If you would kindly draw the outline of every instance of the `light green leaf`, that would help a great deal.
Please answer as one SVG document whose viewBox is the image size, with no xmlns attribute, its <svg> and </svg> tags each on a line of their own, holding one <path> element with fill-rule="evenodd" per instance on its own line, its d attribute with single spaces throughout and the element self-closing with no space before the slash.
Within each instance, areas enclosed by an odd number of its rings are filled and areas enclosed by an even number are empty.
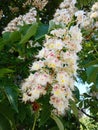
<svg viewBox="0 0 98 130">
<path fill-rule="evenodd" d="M 3 69 L 0 69 L 0 77 L 2 77 L 6 74 L 15 72 L 11 69 L 5 68 L 1 68 Z"/>
<path fill-rule="evenodd" d="M 15 31 L 11 33 L 9 37 L 10 41 L 12 42 L 16 42 L 20 40 L 21 39 L 21 35 L 19 31 Z"/>
<path fill-rule="evenodd" d="M 49 32 L 53 29 L 55 28 L 55 23 L 51 20 L 49 23 L 49 27 L 48 32 Z"/>
<path fill-rule="evenodd" d="M 52 19 L 49 23 L 49 27 L 48 32 L 49 32 L 54 29 L 65 28 L 66 26 L 66 25 L 62 23 L 57 25 L 56 23 L 55 25 L 55 23 Z"/>
<path fill-rule="evenodd" d="M 38 23 L 36 22 L 37 23 L 33 23 L 32 26 L 30 26 L 28 30 L 24 36 L 22 38 L 20 42 L 20 44 L 24 44 L 33 36 L 34 36 L 36 32 L 38 27 Z"/>
<path fill-rule="evenodd" d="M 60 130 L 64 130 L 64 126 L 60 119 L 55 115 L 54 115 L 52 112 L 51 117 L 56 123 L 59 129 Z"/>
<path fill-rule="evenodd" d="M 74 101 L 72 100 L 70 100 L 70 105 L 73 112 L 76 117 L 78 117 L 78 110 Z"/>
</svg>

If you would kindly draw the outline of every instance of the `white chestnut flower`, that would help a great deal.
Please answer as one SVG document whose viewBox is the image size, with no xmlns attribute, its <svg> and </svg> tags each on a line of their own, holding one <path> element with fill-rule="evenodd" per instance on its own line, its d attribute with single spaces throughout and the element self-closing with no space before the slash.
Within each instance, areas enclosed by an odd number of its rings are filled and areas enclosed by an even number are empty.
<svg viewBox="0 0 98 130">
<path fill-rule="evenodd" d="M 96 11 L 97 10 L 98 12 L 98 2 L 96 2 L 92 7 L 92 11 Z"/>
<path fill-rule="evenodd" d="M 98 18 L 98 11 L 94 11 L 96 12 L 92 12 L 90 18 Z"/>
<path fill-rule="evenodd" d="M 31 71 L 38 70 L 42 68 L 43 66 L 44 68 L 44 61 L 40 61 L 42 60 L 34 62 L 30 68 Z"/>
</svg>

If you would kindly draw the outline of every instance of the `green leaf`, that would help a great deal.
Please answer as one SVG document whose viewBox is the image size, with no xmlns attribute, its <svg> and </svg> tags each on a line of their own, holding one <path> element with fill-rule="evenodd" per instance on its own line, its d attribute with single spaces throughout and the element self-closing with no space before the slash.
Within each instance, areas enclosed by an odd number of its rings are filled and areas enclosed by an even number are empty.
<svg viewBox="0 0 98 130">
<path fill-rule="evenodd" d="M 98 75 L 97 73 L 96 80 L 96 88 L 98 88 Z"/>
<path fill-rule="evenodd" d="M 56 26 L 54 22 L 51 20 L 49 23 L 49 27 L 48 32 L 49 32 L 53 29 L 55 29 L 55 25 Z"/>
<path fill-rule="evenodd" d="M 83 104 L 82 100 L 80 103 L 79 101 L 79 108 L 82 108 Z"/>
<path fill-rule="evenodd" d="M 48 107 L 44 107 L 42 110 L 40 120 L 39 126 L 41 126 L 45 124 L 49 118 L 50 114 L 51 114 L 49 108 Z"/>
<path fill-rule="evenodd" d="M 63 24 L 56 25 L 54 21 L 52 19 L 49 23 L 49 27 L 48 32 L 49 32 L 54 29 L 65 28 L 66 26 L 67 25 Z"/>
<path fill-rule="evenodd" d="M 18 96 L 18 89 L 14 88 L 17 86 L 12 85 L 14 86 L 6 86 L 4 87 L 5 91 L 5 93 L 10 103 L 16 112 L 18 113 L 18 108 L 17 104 Z"/>
<path fill-rule="evenodd" d="M 45 124 L 48 120 L 50 118 L 51 112 L 51 107 L 49 103 L 49 95 L 47 95 L 43 97 L 42 96 L 41 101 L 43 105 L 42 106 L 42 110 L 40 114 L 40 121 L 39 126 L 41 126 Z"/>
<path fill-rule="evenodd" d="M 96 86 L 97 81 L 98 69 L 98 65 L 93 65 L 91 66 L 86 69 L 87 77 L 87 81 L 88 83 L 92 83 L 93 82 Z"/>
<path fill-rule="evenodd" d="M 21 35 L 19 31 L 15 31 L 11 33 L 9 37 L 10 41 L 12 42 L 16 42 L 20 40 L 21 39 Z"/>
<path fill-rule="evenodd" d="M 2 77 L 7 74 L 9 73 L 13 73 L 14 71 L 11 69 L 6 68 L 2 68 L 1 70 L 0 68 L 0 77 Z"/>
<path fill-rule="evenodd" d="M 33 106 L 31 106 L 29 107 L 28 104 L 23 104 L 22 101 L 20 105 L 19 103 L 19 113 L 18 118 L 19 116 L 19 120 L 21 123 L 25 120 L 24 119 L 28 118 L 25 116 L 29 116 L 27 117 L 32 116 L 31 110 L 32 111 L 30 108 L 31 107 Z"/>
<path fill-rule="evenodd" d="M 4 32 L 2 36 L 4 40 L 5 38 L 7 40 L 9 38 L 10 32 L 5 32 L 5 34 Z"/>
<path fill-rule="evenodd" d="M 75 116 L 78 117 L 78 110 L 74 101 L 72 100 L 70 100 L 70 106 Z"/>
<path fill-rule="evenodd" d="M 60 119 L 55 115 L 54 115 L 52 112 L 51 117 L 56 123 L 59 129 L 60 130 L 64 130 L 64 126 Z"/>
<path fill-rule="evenodd" d="M 36 32 L 38 27 L 38 23 L 36 22 L 37 23 L 33 23 L 32 26 L 30 26 L 26 33 L 22 38 L 20 42 L 20 44 L 25 44 L 31 37 L 35 35 Z"/>
<path fill-rule="evenodd" d="M 46 24 L 44 24 L 40 23 L 35 36 L 35 40 L 38 40 L 44 37 L 46 33 L 47 35 L 48 32 L 48 27 L 50 27 Z"/>
<path fill-rule="evenodd" d="M 80 98 L 80 94 L 79 90 L 75 85 L 74 93 L 75 97 L 79 100 Z"/>
<path fill-rule="evenodd" d="M 86 129 L 85 123 L 84 125 L 81 121 L 80 123 L 82 125 L 83 129 L 84 130 Z"/>
<path fill-rule="evenodd" d="M 16 127 L 14 118 L 14 114 L 12 110 L 7 101 L 3 100 L 0 104 L 0 114 L 4 116 L 8 121 L 10 125 L 10 126 L 14 128 L 14 130 L 16 130 Z"/>
<path fill-rule="evenodd" d="M 12 32 L 6 32 L 3 34 L 3 38 L 4 40 L 8 40 L 12 42 L 16 42 L 20 40 L 21 39 L 21 35 L 19 31 L 16 31 Z"/>
<path fill-rule="evenodd" d="M 4 33 L 3 36 L 2 40 L 0 42 L 0 52 L 4 47 L 6 45 L 12 45 L 10 44 L 18 41 L 20 41 L 21 37 L 21 36 L 20 32 L 16 31 L 12 32 L 11 33 L 9 32 Z"/>
<path fill-rule="evenodd" d="M 20 26 L 19 32 L 23 35 L 25 35 L 30 27 L 31 27 L 31 24 L 27 24 L 23 26 Z"/>
<path fill-rule="evenodd" d="M 49 130 L 58 130 L 58 127 L 54 127 Z"/>
<path fill-rule="evenodd" d="M 3 40 L 1 41 L 0 42 L 0 52 L 4 47 L 9 41 L 10 40 Z"/>
<path fill-rule="evenodd" d="M 82 66 L 86 68 L 91 66 L 94 65 L 98 64 L 98 60 L 94 60 L 94 61 L 89 62 L 86 64 Z"/>
<path fill-rule="evenodd" d="M 4 116 L 0 114 L 0 130 L 12 130 L 10 125 L 8 121 Z"/>
</svg>

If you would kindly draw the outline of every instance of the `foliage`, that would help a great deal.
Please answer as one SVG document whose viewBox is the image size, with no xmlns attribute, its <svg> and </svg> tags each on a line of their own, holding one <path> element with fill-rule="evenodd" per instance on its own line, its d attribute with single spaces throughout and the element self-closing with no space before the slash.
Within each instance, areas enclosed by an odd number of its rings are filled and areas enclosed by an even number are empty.
<svg viewBox="0 0 98 130">
<path fill-rule="evenodd" d="M 98 0 L 85 0 L 87 1 L 84 0 L 80 1 L 82 0 L 77 0 L 77 4 L 78 8 L 82 9 L 85 8 L 87 10 L 89 10 L 92 5 L 96 2 L 98 1 Z"/>
<path fill-rule="evenodd" d="M 88 82 L 86 83 L 91 84 L 88 90 L 87 89 L 87 93 L 84 93 L 82 96 L 82 100 L 80 102 L 80 108 L 85 109 L 89 109 L 91 113 L 95 116 L 96 115 L 98 106 L 97 107 L 98 100 L 97 96 L 98 88 L 98 60 L 98 38 L 97 40 L 98 30 L 97 32 L 94 28 L 93 30 L 90 30 L 90 32 L 87 32 L 85 38 L 85 39 L 82 45 L 83 47 L 82 51 L 79 54 L 80 58 L 79 65 L 80 63 L 80 68 L 81 68 L 78 74 L 79 74 L 79 76 L 82 80 L 83 83 Z M 95 119 L 96 121 L 96 117 L 98 120 L 98 116 L 96 116 Z"/>
<path fill-rule="evenodd" d="M 0 126 L 2 130 L 6 130 L 8 126 L 9 130 L 11 129 L 11 126 L 13 130 L 17 128 L 18 130 L 24 128 L 28 130 L 30 126 L 27 124 L 32 124 L 33 119 L 32 112 L 32 108 L 30 105 L 26 105 L 20 101 L 21 97 L 21 96 L 19 84 L 20 84 L 21 80 L 28 76 L 29 72 L 29 66 L 32 62 L 34 59 L 34 57 L 41 48 L 41 45 L 40 45 L 36 47 L 30 47 L 29 44 L 28 40 L 32 37 L 32 39 L 37 41 L 37 38 L 41 42 L 43 38 L 45 33 L 46 33 L 48 28 L 47 29 L 47 25 L 39 23 L 35 23 L 32 25 L 21 27 L 19 31 L 17 31 L 10 33 L 4 33 L 2 37 L 0 39 L 0 60 L 1 58 L 0 65 L 0 119 L 2 122 L 0 121 Z M 39 34 L 39 28 L 42 32 L 43 28 L 45 28 L 46 30 L 46 32 L 44 29 L 43 33 Z M 2 123 L 4 123 L 5 125 L 5 127 L 4 127 Z M 35 44 L 35 42 L 32 43 Z M 41 24 L 42 26 L 39 25 Z M 25 35 L 24 33 L 25 30 Z M 20 124 L 21 121 L 21 126 Z"/>
<path fill-rule="evenodd" d="M 82 124 L 81 126 L 81 130 L 97 130 L 98 128 L 98 123 L 94 122 L 95 121 L 91 119 L 86 117 L 82 117 L 80 120 Z M 84 127 L 83 128 L 83 126 L 84 126 Z"/>
<path fill-rule="evenodd" d="M 36 105 L 39 106 L 39 101 L 34 104 L 26 104 L 21 101 L 20 84 L 23 79 L 28 77 L 29 73 L 29 67 L 32 63 L 36 59 L 35 56 L 42 47 L 43 40 L 45 36 L 48 32 L 48 28 L 51 29 L 47 24 L 52 17 L 55 11 L 59 4 L 63 0 L 55 1 L 56 0 L 51 1 L 49 0 L 45 10 L 41 12 L 39 10 L 39 16 L 42 17 L 42 22 L 44 23 L 38 22 L 31 25 L 26 25 L 20 28 L 20 30 L 15 32 L 5 33 L 0 37 L 0 129 L 3 130 L 31 130 L 34 122 L 34 113 Z M 42 107 L 43 111 L 38 111 L 37 116 L 37 121 L 35 127 L 36 130 L 44 130 L 48 129 L 53 130 L 73 130 L 71 129 L 80 130 L 80 122 L 78 119 L 78 110 L 76 106 L 77 102 L 79 105 L 79 109 L 89 109 L 92 114 L 92 118 L 96 121 L 98 121 L 98 115 L 96 114 L 98 110 L 98 83 L 98 38 L 98 30 L 93 29 L 88 32 L 85 30 L 83 30 L 85 39 L 82 44 L 83 48 L 81 52 L 78 54 L 80 58 L 79 63 L 80 70 L 78 72 L 78 77 L 84 82 L 90 83 L 88 84 L 93 83 L 88 92 L 83 94 L 81 100 L 78 88 L 76 88 L 74 92 L 76 101 L 75 103 L 71 101 L 71 110 L 67 111 L 65 117 L 58 117 L 53 114 L 50 118 L 51 110 L 52 109 L 48 102 L 49 95 L 47 95 L 41 99 L 44 105 Z M 23 0 L 19 1 L 13 0 L 14 1 L 8 0 L 1 0 L 0 6 L 4 13 L 4 17 L 1 19 L 0 23 L 1 27 L 0 28 L 0 32 L 2 32 L 3 28 L 7 25 L 10 20 L 17 16 L 26 12 L 31 7 L 22 8 Z M 90 9 L 95 0 L 91 1 L 91 0 L 84 1 L 78 0 L 77 7 L 81 9 L 84 8 L 86 10 Z M 97 130 L 97 125 L 94 121 L 89 120 L 84 117 L 82 123 L 87 123 L 87 130 Z M 15 13 L 12 13 L 9 8 L 9 6 L 18 7 L 19 11 Z M 33 40 L 33 46 L 30 45 L 29 40 Z M 41 44 L 39 46 L 35 46 L 37 41 Z M 96 125 L 90 125 L 90 124 L 94 122 Z"/>
</svg>

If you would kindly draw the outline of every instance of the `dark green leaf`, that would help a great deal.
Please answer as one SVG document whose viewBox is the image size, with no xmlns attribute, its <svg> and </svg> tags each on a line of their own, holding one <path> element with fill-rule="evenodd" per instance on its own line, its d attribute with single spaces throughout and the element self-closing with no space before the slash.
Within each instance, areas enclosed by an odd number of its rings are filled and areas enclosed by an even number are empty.
<svg viewBox="0 0 98 130">
<path fill-rule="evenodd" d="M 14 114 L 12 110 L 7 101 L 3 100 L 0 104 L 0 112 L 8 121 L 10 125 L 10 126 L 14 128 L 14 130 L 16 130 L 16 127 L 14 118 Z"/>
<path fill-rule="evenodd" d="M 18 96 L 18 91 L 17 90 L 19 89 L 14 88 L 17 86 L 5 86 L 4 89 L 5 89 L 5 93 L 10 103 L 16 112 L 18 113 L 18 108 L 17 104 Z"/>
<path fill-rule="evenodd" d="M 3 49 L 6 44 L 8 44 L 9 40 L 2 40 L 0 43 L 0 51 Z"/>
<path fill-rule="evenodd" d="M 6 32 L 2 35 L 4 39 L 8 39 L 10 34 L 10 32 Z"/>
<path fill-rule="evenodd" d="M 26 117 L 31 118 L 32 116 L 32 112 L 33 114 L 32 107 L 32 106 L 27 104 L 21 103 L 17 106 L 19 106 L 19 113 L 18 117 L 20 122 L 23 123 L 24 120 L 28 118 Z"/>
<path fill-rule="evenodd" d="M 80 98 L 80 94 L 79 89 L 75 86 L 74 92 L 75 96 L 79 101 Z"/>
<path fill-rule="evenodd" d="M 87 78 L 88 83 L 92 83 L 92 82 L 96 85 L 97 80 L 95 79 L 97 79 L 98 71 L 98 65 L 93 65 L 89 67 L 87 69 L 86 68 Z"/>
<path fill-rule="evenodd" d="M 35 40 L 38 40 L 44 37 L 45 35 L 46 33 L 47 35 L 48 29 L 49 26 L 46 24 L 44 24 L 40 23 L 35 36 Z"/>
<path fill-rule="evenodd" d="M 59 130 L 58 127 L 54 127 L 49 130 Z"/>
<path fill-rule="evenodd" d="M 79 108 L 82 108 L 83 104 L 82 100 L 79 104 Z"/>
<path fill-rule="evenodd" d="M 82 66 L 86 68 L 91 66 L 94 65 L 98 64 L 98 60 L 93 60 L 95 61 L 92 61 Z"/>
<path fill-rule="evenodd" d="M 8 121 L 4 116 L 0 114 L 0 130 L 12 130 L 10 125 Z"/>
<path fill-rule="evenodd" d="M 98 75 L 97 73 L 96 80 L 96 88 L 98 88 Z"/>
<path fill-rule="evenodd" d="M 48 106 L 46 108 L 45 106 L 41 113 L 41 116 L 39 126 L 41 126 L 45 124 L 49 118 L 50 114 L 51 114 L 49 109 Z"/>
<path fill-rule="evenodd" d="M 41 100 L 42 100 L 42 102 L 43 106 L 42 104 L 42 110 L 40 114 L 41 116 L 40 117 L 40 121 L 39 126 L 41 126 L 45 124 L 48 120 L 50 118 L 51 112 L 51 107 L 49 103 L 49 96 L 47 94 L 44 98 L 43 96 Z"/>
<path fill-rule="evenodd" d="M 24 36 L 27 32 L 28 30 L 31 26 L 31 24 L 27 24 L 23 26 L 20 26 L 19 32 Z"/>
</svg>

